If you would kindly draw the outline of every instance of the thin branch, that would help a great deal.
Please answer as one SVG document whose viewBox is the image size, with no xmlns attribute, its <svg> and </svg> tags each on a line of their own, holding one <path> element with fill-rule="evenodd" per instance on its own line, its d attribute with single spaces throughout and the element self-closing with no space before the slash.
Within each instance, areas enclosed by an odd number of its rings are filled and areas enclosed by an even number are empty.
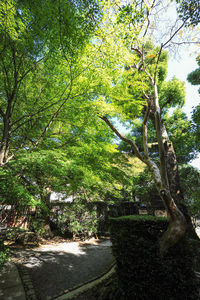
<svg viewBox="0 0 200 300">
<path fill-rule="evenodd" d="M 131 140 L 123 136 L 113 125 L 108 119 L 106 116 L 99 116 L 102 120 L 106 122 L 107 124 L 111 129 L 120 139 L 131 145 L 132 148 L 135 155 L 143 162 L 144 162 L 144 159 L 140 153 L 138 148 L 136 144 Z"/>
<path fill-rule="evenodd" d="M 145 159 L 149 159 L 148 146 L 147 132 L 148 132 L 147 124 L 149 116 L 150 110 L 150 106 L 147 100 L 147 105 L 144 118 L 143 125 L 143 141 L 144 151 L 144 155 Z"/>
<path fill-rule="evenodd" d="M 29 114 L 24 115 L 11 124 L 11 128 L 13 126 L 22 120 L 22 119 L 32 117 L 42 112 L 43 112 L 57 104 L 58 104 L 61 99 L 61 98 L 64 94 L 69 85 L 67 85 L 61 94 L 59 98 L 60 99 L 52 103 L 50 102 L 58 95 L 56 95 L 48 100 L 48 102 L 44 103 L 43 107 L 41 108 L 37 111 L 35 113 Z M 47 103 L 51 103 L 50 105 L 46 106 Z"/>
<path fill-rule="evenodd" d="M 35 144 L 35 147 L 39 146 L 38 145 L 41 141 L 46 133 L 49 129 L 52 124 L 58 115 L 61 109 L 65 104 L 69 98 L 71 93 L 72 87 L 72 83 L 73 85 L 72 81 L 71 84 L 70 89 L 67 96 L 63 102 L 59 107 L 57 110 L 52 116 L 45 128 L 38 139 Z"/>
<path fill-rule="evenodd" d="M 133 50 L 140 56 L 138 57 L 142 57 L 142 51 L 139 49 L 132 46 L 131 49 L 132 50 Z"/>
<path fill-rule="evenodd" d="M 45 58 L 45 56 L 41 57 L 43 58 L 36 60 L 38 61 L 35 61 L 33 66 L 26 71 L 20 78 L 20 79 L 16 82 L 19 83 L 26 77 L 26 75 L 34 69 L 34 66 L 35 68 L 37 64 Z"/>
<path fill-rule="evenodd" d="M 146 36 L 148 29 L 150 25 L 150 19 L 149 18 L 150 12 L 151 9 L 152 10 L 156 1 L 157 0 L 154 0 L 150 8 L 150 10 L 148 8 L 147 11 L 147 15 L 146 13 L 147 17 L 147 25 L 144 33 L 143 36 L 144 38 Z"/>
<path fill-rule="evenodd" d="M 0 108 L 0 114 L 2 117 L 3 119 L 5 117 L 5 113 L 3 111 L 1 107 Z"/>
<path fill-rule="evenodd" d="M 177 33 L 184 27 L 185 23 L 186 22 L 182 23 L 182 24 L 172 35 L 162 46 L 163 49 L 174 37 L 174 35 L 175 37 Z"/>
<path fill-rule="evenodd" d="M 195 41 L 197 42 L 192 41 L 188 41 L 178 42 L 173 42 L 172 40 L 171 44 L 176 45 L 189 44 L 195 44 L 199 45 L 200 43 L 200 41 Z"/>
<path fill-rule="evenodd" d="M 172 103 L 170 102 L 174 99 L 171 98 L 169 99 L 161 106 L 161 111 L 167 104 Z"/>
<path fill-rule="evenodd" d="M 156 66 L 154 74 L 154 82 L 156 85 L 156 79 L 157 73 L 158 65 L 162 51 L 163 48 L 163 44 L 161 44 L 157 59 L 156 64 Z"/>
</svg>

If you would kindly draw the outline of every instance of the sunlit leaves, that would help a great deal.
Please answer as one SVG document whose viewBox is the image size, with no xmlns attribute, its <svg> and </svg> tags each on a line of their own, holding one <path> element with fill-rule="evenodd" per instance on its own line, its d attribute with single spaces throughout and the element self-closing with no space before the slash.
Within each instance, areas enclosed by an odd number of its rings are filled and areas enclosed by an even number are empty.
<svg viewBox="0 0 200 300">
<path fill-rule="evenodd" d="M 195 70 L 190 73 L 187 78 L 188 81 L 193 85 L 200 85 L 200 55 L 199 55 L 196 60 L 197 60 L 198 65 L 199 67 Z M 200 89 L 199 90 L 200 92 Z"/>
<path fill-rule="evenodd" d="M 15 0 L 2 0 L 0 4 L 0 32 L 5 34 L 0 36 L 5 39 L 6 38 L 6 34 L 13 40 L 15 40 L 19 38 L 21 34 L 25 31 L 26 27 L 25 22 L 23 22 L 20 16 L 20 11 L 18 11 L 15 5 Z"/>
<path fill-rule="evenodd" d="M 181 0 L 177 0 L 175 1 L 179 4 L 178 9 L 179 15 L 186 23 L 188 25 L 192 24 L 193 25 L 198 25 L 200 21 L 200 5 L 199 1 L 195 0 L 185 0 L 179 1 Z"/>
<path fill-rule="evenodd" d="M 185 196 L 185 200 L 186 204 L 189 209 L 190 213 L 192 216 L 196 216 L 199 214 L 200 206 L 200 171 L 196 168 L 195 168 L 190 165 L 182 165 L 180 169 L 180 177 L 183 190 Z"/>
<path fill-rule="evenodd" d="M 176 153 L 178 162 L 182 164 L 186 163 L 195 158 L 196 153 L 195 151 L 196 149 L 194 137 L 194 133 L 191 121 L 187 118 L 186 114 L 180 109 L 182 108 L 179 108 L 175 110 L 174 109 L 173 114 L 165 115 L 164 120 L 165 118 L 165 122 L 169 135 L 170 139 L 173 143 Z"/>
<path fill-rule="evenodd" d="M 11 204 L 9 205 L 14 205 L 19 208 L 25 207 L 32 206 L 37 204 L 37 199 L 32 195 L 29 192 L 21 181 L 18 175 L 15 171 L 4 169 L 0 169 L 0 182 L 1 180 L 0 189 L 0 203 L 6 205 Z"/>
<path fill-rule="evenodd" d="M 160 103 L 161 107 L 168 107 L 166 108 L 174 107 L 178 106 L 181 107 L 184 105 L 185 101 L 185 86 L 184 82 L 182 82 L 174 77 L 172 80 L 163 82 L 161 86 L 159 94 L 160 98 Z"/>
</svg>

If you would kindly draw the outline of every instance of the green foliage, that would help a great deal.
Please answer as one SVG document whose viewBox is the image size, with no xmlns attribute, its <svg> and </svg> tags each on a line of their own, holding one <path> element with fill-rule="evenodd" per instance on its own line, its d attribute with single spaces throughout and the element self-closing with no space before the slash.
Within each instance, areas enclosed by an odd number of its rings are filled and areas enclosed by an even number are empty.
<svg viewBox="0 0 200 300">
<path fill-rule="evenodd" d="M 200 105 L 198 105 L 193 111 L 192 118 L 193 122 L 194 134 L 195 132 L 194 139 L 198 150 L 200 151 L 200 142 L 199 144 L 200 138 Z"/>
<path fill-rule="evenodd" d="M 76 199 L 76 202 L 71 204 L 67 206 L 63 209 L 62 214 L 58 215 L 58 228 L 61 230 L 62 234 L 71 233 L 72 233 L 75 238 L 75 236 L 85 238 L 93 236 L 96 236 L 98 231 L 98 220 L 96 211 L 93 206 L 91 206 L 85 202 L 85 203 L 79 199 Z"/>
<path fill-rule="evenodd" d="M 114 219 L 111 219 L 111 237 L 113 248 L 113 253 L 116 259 L 117 265 L 117 271 L 119 291 L 119 295 L 117 299 L 175 299 L 197 299 L 198 291 L 198 284 L 193 269 L 193 255 L 188 244 L 185 240 L 181 240 L 176 246 L 170 249 L 166 256 L 161 258 L 159 254 L 158 241 L 167 226 L 166 220 L 149 216 L 143 217 L 132 217 L 128 216 Z"/>
<path fill-rule="evenodd" d="M 200 171 L 196 168 L 195 168 L 190 165 L 182 165 L 180 169 L 180 176 L 181 184 L 185 198 L 185 201 L 189 211 L 190 215 L 195 217 L 198 216 L 200 209 Z"/>
<path fill-rule="evenodd" d="M 167 112 L 164 116 L 165 123 L 169 134 L 170 139 L 173 143 L 174 148 L 176 152 L 178 162 L 182 164 L 188 162 L 196 157 L 196 154 L 197 146 L 195 142 L 194 135 L 194 129 L 191 120 L 189 120 L 186 114 L 179 108 L 178 108 L 173 111 L 173 114 L 168 114 Z"/>
<path fill-rule="evenodd" d="M 27 230 L 28 229 L 24 229 L 17 227 L 10 227 L 6 229 L 5 233 L 5 237 L 4 239 L 13 243 L 23 244 L 30 243 L 37 244 L 38 242 L 38 240 L 36 234 Z"/>
<path fill-rule="evenodd" d="M 0 189 L 0 201 L 3 205 L 4 204 L 16 205 L 19 209 L 24 207 L 25 206 L 35 206 L 37 202 L 34 198 L 33 195 L 30 194 L 25 185 L 24 186 L 20 179 L 15 172 L 16 171 L 4 169 L 0 169 L 0 178 L 1 182 Z"/>
<path fill-rule="evenodd" d="M 119 7 L 119 12 L 117 16 L 117 22 L 120 23 L 125 23 L 128 25 L 132 24 L 133 25 L 140 22 L 142 23 L 144 15 L 143 14 L 143 9 L 139 10 L 136 3 L 130 3 L 126 5 L 122 5 L 122 7 Z"/>
<path fill-rule="evenodd" d="M 174 77 L 172 80 L 168 81 L 162 83 L 159 94 L 160 99 L 160 103 L 161 107 L 164 106 L 167 108 L 176 107 L 182 107 L 185 103 L 185 84 L 176 78 Z"/>
<path fill-rule="evenodd" d="M 4 263 L 6 263 L 8 259 L 9 249 L 5 247 L 3 241 L 0 240 L 0 271 Z"/>
<path fill-rule="evenodd" d="M 194 136 L 194 140 L 196 144 L 197 149 L 200 150 L 199 144 L 200 136 L 200 105 L 197 105 L 197 107 L 193 109 L 192 117 L 193 125 Z M 187 78 L 189 82 L 193 85 L 200 85 L 200 68 L 197 68 L 197 69 L 190 73 Z M 198 64 L 200 67 L 200 55 L 196 58 Z M 199 88 L 199 92 L 200 94 L 200 90 Z"/>
<path fill-rule="evenodd" d="M 151 200 L 155 198 L 155 196 L 158 196 L 158 192 L 157 191 L 154 183 L 151 177 L 151 175 L 148 169 L 146 167 L 143 172 L 137 176 L 136 175 L 133 179 L 133 188 L 135 196 L 143 202 L 147 204 L 151 204 Z"/>
<path fill-rule="evenodd" d="M 0 137 L 1 141 L 0 154 L 0 161 L 6 163 L 9 156 L 17 152 L 21 149 L 28 149 L 36 147 L 42 140 L 47 132 L 51 129 L 53 124 L 61 113 L 61 109 L 65 111 L 65 114 L 72 115 L 68 107 L 65 106 L 68 101 L 84 94 L 87 90 L 88 81 L 81 75 L 87 68 L 87 62 L 82 58 L 83 52 L 94 29 L 97 25 L 101 17 L 100 8 L 98 2 L 94 1 L 52 1 L 47 0 L 43 1 L 28 1 L 12 0 L 10 1 L 3 1 L 1 8 L 2 26 L 0 29 L 0 34 L 2 41 L 0 48 L 0 60 L 1 64 L 0 86 L 1 90 L 0 105 Z M 57 126 L 61 121 L 61 119 L 54 125 Z"/>
<path fill-rule="evenodd" d="M 196 59 L 197 63 L 199 67 L 188 75 L 187 80 L 193 85 L 200 85 L 200 54 Z M 199 91 L 200 93 L 200 90 Z"/>
<path fill-rule="evenodd" d="M 107 199 L 122 199 L 122 190 L 127 189 L 131 194 L 133 181 L 131 177 L 135 175 L 135 163 L 126 155 L 119 153 L 111 132 L 98 117 L 103 115 L 117 118 L 133 127 L 131 134 L 136 133 L 134 139 L 143 153 L 141 127 L 146 104 L 145 94 L 152 97 L 154 92 L 147 73 L 152 76 L 157 69 L 157 82 L 162 109 L 171 131 L 171 136 L 177 143 L 174 148 L 180 149 L 181 142 L 185 141 L 181 161 L 188 161 L 192 156 L 193 146 L 183 127 L 191 132 L 190 124 L 178 110 L 174 114 L 174 120 L 167 115 L 168 107 L 181 107 L 184 102 L 184 85 L 176 79 L 165 83 L 168 56 L 166 51 L 159 52 L 159 48 L 154 46 L 151 40 L 143 36 L 148 17 L 144 18 L 151 8 L 148 4 L 135 2 L 127 4 L 110 1 L 103 2 L 78 0 L 74 1 L 59 0 L 53 1 L 7 0 L 0 3 L 0 35 L 2 42 L 0 49 L 0 63 L 1 67 L 0 84 L 0 137 L 1 141 L 0 152 L 1 175 L 0 200 L 6 204 L 14 204 L 17 208 L 37 207 L 43 217 L 50 214 L 50 195 L 52 191 L 62 193 L 64 198 L 72 194 L 88 202 Z M 153 121 L 149 121 L 149 143 L 153 144 L 156 140 Z M 146 74 L 141 63 L 141 54 L 132 50 L 141 46 L 144 50 L 144 62 L 146 66 Z M 79 224 L 75 218 L 72 222 L 74 232 L 80 232 Z M 158 153 L 158 149 L 153 147 L 150 151 L 154 160 Z M 82 204 L 77 203 L 76 215 L 83 211 Z M 32 225 L 39 232 L 44 223 Z M 84 218 L 82 227 L 87 228 L 87 218 Z M 101 8 L 105 11 L 102 17 Z M 174 121 L 178 121 L 177 127 Z M 95 220 L 96 216 L 90 216 Z M 94 220 L 94 232 L 96 224 Z"/>
<path fill-rule="evenodd" d="M 45 222 L 43 217 L 42 219 L 42 215 L 40 212 L 38 215 L 37 213 L 37 218 L 32 217 L 31 219 L 30 217 L 30 224 L 29 226 L 31 231 L 35 233 L 39 236 L 41 237 L 45 237 Z M 39 203 L 38 207 L 40 208 L 41 206 Z M 49 210 L 48 213 L 49 215 Z M 37 210 L 39 210 L 38 208 Z"/>
<path fill-rule="evenodd" d="M 150 221 L 151 222 L 159 222 L 163 221 L 166 222 L 167 220 L 166 218 L 162 217 L 156 217 L 148 215 L 132 215 L 128 216 L 124 216 L 116 218 L 111 218 L 111 219 L 113 223 L 116 222 L 119 224 L 120 223 L 124 223 L 128 224 L 128 222 L 134 222 L 145 223 Z M 135 224 L 137 223 L 133 223 Z"/>
<path fill-rule="evenodd" d="M 191 25 L 191 24 L 195 26 L 199 24 L 200 16 L 200 5 L 199 1 L 193 0 L 177 0 L 175 1 L 179 4 L 178 7 L 178 12 L 181 19 L 186 22 L 187 25 Z"/>
</svg>

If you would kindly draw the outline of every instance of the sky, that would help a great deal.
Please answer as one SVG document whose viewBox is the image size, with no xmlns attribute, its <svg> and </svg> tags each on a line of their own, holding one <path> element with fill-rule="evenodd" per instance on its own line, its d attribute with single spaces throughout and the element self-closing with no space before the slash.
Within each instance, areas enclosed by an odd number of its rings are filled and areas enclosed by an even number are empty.
<svg viewBox="0 0 200 300">
<path fill-rule="evenodd" d="M 198 92 L 198 88 L 199 90 L 200 86 L 194 86 L 190 84 L 187 80 L 187 75 L 198 67 L 196 60 L 196 58 L 195 54 L 190 55 L 189 51 L 185 50 L 180 59 L 171 58 L 169 59 L 168 70 L 168 79 L 172 78 L 174 76 L 183 81 L 185 81 L 186 89 L 186 102 L 183 110 L 190 118 L 193 107 L 197 106 L 200 102 L 200 95 Z M 199 157 L 191 162 L 191 165 L 200 169 L 200 154 Z"/>
</svg>

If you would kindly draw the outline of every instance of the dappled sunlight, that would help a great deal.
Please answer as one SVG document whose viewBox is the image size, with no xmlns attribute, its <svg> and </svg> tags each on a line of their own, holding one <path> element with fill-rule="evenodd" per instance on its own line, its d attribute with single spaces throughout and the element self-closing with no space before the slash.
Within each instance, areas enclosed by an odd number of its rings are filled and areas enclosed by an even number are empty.
<svg viewBox="0 0 200 300">
<path fill-rule="evenodd" d="M 43 245 L 34 249 L 29 250 L 31 249 L 21 251 L 17 251 L 15 254 L 15 259 L 18 263 L 22 263 L 25 267 L 30 268 L 38 268 L 42 267 L 42 265 L 48 262 L 48 264 L 60 264 L 62 259 L 69 259 L 70 255 L 76 256 L 79 257 L 83 255 L 87 255 L 85 249 L 81 248 L 77 242 L 72 242 L 70 243 L 63 243 L 56 245 Z M 70 271 L 73 267 L 71 263 L 70 265 L 65 267 L 67 267 Z"/>
<path fill-rule="evenodd" d="M 35 291 L 39 299 L 46 299 L 47 296 L 55 296 L 59 294 L 63 291 L 69 289 L 94 278 L 106 271 L 113 262 L 113 258 L 111 250 L 111 244 L 110 240 L 100 240 L 92 239 L 84 242 L 65 242 L 54 244 L 42 245 L 33 249 L 13 251 L 12 254 L 16 262 L 21 266 L 24 271 L 28 273 L 34 286 L 38 288 Z"/>
<path fill-rule="evenodd" d="M 34 249 L 34 251 L 47 252 L 58 252 L 69 253 L 73 253 L 73 255 L 83 255 L 86 253 L 78 246 L 80 245 L 76 242 L 71 242 L 69 243 L 62 243 L 58 245 L 43 245 L 42 247 Z"/>
</svg>

